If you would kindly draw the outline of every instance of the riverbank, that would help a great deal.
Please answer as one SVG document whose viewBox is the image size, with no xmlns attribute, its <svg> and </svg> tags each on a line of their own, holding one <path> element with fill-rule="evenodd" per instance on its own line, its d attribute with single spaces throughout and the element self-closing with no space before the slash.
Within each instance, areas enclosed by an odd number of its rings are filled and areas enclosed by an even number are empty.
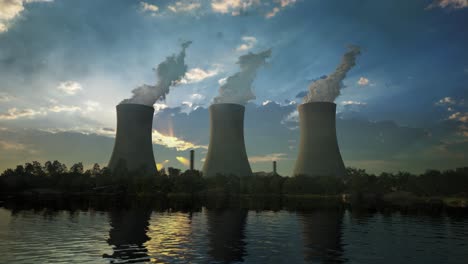
<svg viewBox="0 0 468 264">
<path fill-rule="evenodd" d="M 115 208 L 138 207 L 150 207 L 158 209 L 196 210 L 202 207 L 216 208 L 231 207 L 236 207 L 254 210 L 269 210 L 276 211 L 284 209 L 290 210 L 339 209 L 346 208 L 360 210 L 372 210 L 383 211 L 388 210 L 437 212 L 442 211 L 458 211 L 468 213 L 468 197 L 420 197 L 404 192 L 396 192 L 381 196 L 371 195 L 351 195 L 347 194 L 335 195 L 315 195 L 311 194 L 295 195 L 257 195 L 241 194 L 233 195 L 211 194 L 206 192 L 194 194 L 184 193 L 154 194 L 132 194 L 128 195 L 118 194 L 87 192 L 64 192 L 42 189 L 40 190 L 32 190 L 19 193 L 6 193 L 0 194 L 0 206 L 34 208 L 48 207 L 57 208 L 74 208 L 78 210 L 90 207 L 98 208 L 105 211 Z"/>
</svg>

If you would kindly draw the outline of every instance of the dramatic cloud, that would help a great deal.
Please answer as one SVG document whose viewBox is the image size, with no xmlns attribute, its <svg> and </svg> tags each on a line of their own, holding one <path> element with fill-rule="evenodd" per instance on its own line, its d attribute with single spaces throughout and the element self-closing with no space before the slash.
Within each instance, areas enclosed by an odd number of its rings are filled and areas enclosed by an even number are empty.
<svg viewBox="0 0 468 264">
<path fill-rule="evenodd" d="M 243 39 L 241 40 L 244 42 L 235 49 L 240 52 L 249 50 L 253 48 L 257 42 L 257 40 L 255 37 L 251 36 L 245 36 L 241 38 Z"/>
<path fill-rule="evenodd" d="M 369 85 L 369 79 L 368 79 L 364 77 L 360 77 L 360 78 L 357 83 L 359 83 L 357 84 L 361 86 L 365 86 Z"/>
<path fill-rule="evenodd" d="M 303 98 L 305 103 L 322 101 L 329 102 L 334 102 L 336 98 L 340 95 L 343 86 L 342 82 L 346 76 L 347 72 L 356 65 L 356 57 L 361 53 L 359 46 L 350 46 L 348 51 L 344 55 L 340 64 L 333 73 L 327 76 L 327 78 L 314 81 L 309 87 L 309 94 Z"/>
<path fill-rule="evenodd" d="M 171 5 L 170 6 L 169 4 L 167 8 L 171 11 L 175 13 L 184 12 L 189 12 L 200 8 L 202 4 L 197 1 L 190 1 L 184 0 L 186 1 L 178 1 Z"/>
<path fill-rule="evenodd" d="M 459 9 L 466 8 L 468 7 L 468 0 L 436 0 L 428 6 L 427 9 L 431 9 L 436 7 L 445 8 Z"/>
<path fill-rule="evenodd" d="M 176 159 L 178 161 L 183 165 L 187 167 L 190 165 L 190 160 L 189 160 L 186 158 L 181 156 L 177 156 Z"/>
<path fill-rule="evenodd" d="M 209 148 L 205 145 L 198 145 L 170 135 L 165 135 L 154 129 L 152 133 L 152 140 L 154 144 L 156 144 L 164 146 L 170 148 L 174 148 L 178 151 L 184 151 L 190 149 L 198 149 L 200 148 L 205 149 Z"/>
<path fill-rule="evenodd" d="M 191 43 L 191 41 L 187 41 L 182 44 L 182 51 L 177 55 L 168 56 L 165 61 L 159 64 L 155 71 L 158 79 L 156 85 L 144 85 L 137 88 L 132 91 L 133 97 L 129 99 L 125 99 L 120 103 L 127 104 L 141 104 L 151 106 L 157 101 L 161 99 L 164 100 L 169 91 L 170 87 L 179 83 L 185 75 L 187 70 L 187 66 L 185 63 L 185 52 Z"/>
<path fill-rule="evenodd" d="M 83 89 L 80 83 L 73 81 L 68 81 L 64 82 L 61 82 L 57 87 L 57 89 L 67 95 L 75 95 L 75 94 Z"/>
<path fill-rule="evenodd" d="M 255 156 L 249 157 L 249 162 L 254 163 L 263 163 L 267 162 L 270 163 L 274 161 L 286 160 L 287 158 L 287 154 L 285 153 L 273 153 L 271 154 L 264 155 L 260 156 Z"/>
<path fill-rule="evenodd" d="M 165 160 L 162 162 L 155 164 L 157 165 L 157 169 L 160 170 L 165 167 L 167 166 L 167 164 L 171 161 L 169 160 L 165 159 L 167 160 Z"/>
<path fill-rule="evenodd" d="M 214 103 L 227 103 L 246 104 L 247 102 L 256 98 L 252 91 L 252 84 L 256 76 L 258 69 L 265 64 L 267 59 L 271 56 L 271 49 L 256 53 L 250 53 L 240 56 L 237 63 L 240 67 L 241 71 L 226 79 L 226 83 L 221 86 L 219 90 L 219 96 L 214 98 Z"/>
</svg>

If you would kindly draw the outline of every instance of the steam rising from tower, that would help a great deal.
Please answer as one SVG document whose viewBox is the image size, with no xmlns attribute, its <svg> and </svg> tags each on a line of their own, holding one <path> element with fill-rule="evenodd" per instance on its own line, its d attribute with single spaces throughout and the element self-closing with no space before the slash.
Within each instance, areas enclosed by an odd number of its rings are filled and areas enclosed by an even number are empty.
<svg viewBox="0 0 468 264">
<path fill-rule="evenodd" d="M 356 65 L 356 57 L 361 54 L 359 46 L 350 46 L 348 51 L 344 54 L 341 62 L 334 72 L 325 78 L 321 78 L 313 82 L 309 87 L 309 92 L 303 99 L 304 103 L 315 102 L 334 102 L 336 98 L 340 95 L 342 87 L 344 87 L 342 82 L 346 76 L 347 72 Z"/>
<path fill-rule="evenodd" d="M 300 130 L 300 140 L 299 151 L 294 170 L 294 175 L 323 176 L 345 176 L 345 167 L 340 153 L 336 135 L 336 105 L 333 101 L 340 95 L 340 91 L 343 86 L 342 82 L 348 72 L 356 63 L 356 58 L 360 53 L 360 48 L 352 45 L 344 55 L 340 64 L 333 73 L 323 79 L 320 79 L 312 83 L 309 88 L 309 92 L 304 98 L 304 103 L 298 106 Z"/>
<path fill-rule="evenodd" d="M 209 110 L 210 114 L 210 141 L 208 151 L 203 168 L 203 175 L 209 177 L 214 176 L 218 174 L 244 176 L 251 176 L 252 172 L 246 152 L 244 140 L 244 116 L 245 108 L 243 105 L 255 98 L 251 87 L 260 66 L 265 65 L 266 61 L 271 55 L 271 50 L 267 50 L 257 53 L 249 53 L 240 57 L 237 63 L 240 65 L 241 71 L 227 78 L 226 83 L 219 88 L 219 96 L 214 98 L 214 104 L 210 106 Z"/>
<path fill-rule="evenodd" d="M 122 101 L 117 107 L 117 130 L 114 148 L 108 167 L 114 172 L 118 172 L 119 169 L 124 166 L 131 171 L 140 170 L 149 175 L 153 175 L 157 173 L 156 163 L 154 159 L 152 143 L 152 126 L 154 110 L 153 105 L 157 100 L 164 99 L 169 92 L 170 87 L 179 83 L 187 71 L 187 65 L 185 65 L 185 52 L 192 41 L 183 42 L 181 52 L 177 55 L 173 55 L 166 58 L 166 60 L 159 64 L 155 71 L 159 81 L 154 85 L 143 85 L 133 90 L 133 97 Z"/>
<path fill-rule="evenodd" d="M 214 103 L 232 103 L 245 105 L 247 102 L 256 98 L 252 90 L 252 84 L 260 67 L 266 64 L 266 59 L 271 56 L 271 49 L 270 49 L 257 53 L 249 53 L 239 57 L 237 64 L 239 64 L 241 71 L 227 78 L 225 84 L 222 85 L 219 90 L 219 96 L 214 98 Z"/>
<path fill-rule="evenodd" d="M 187 71 L 187 66 L 185 63 L 185 52 L 192 42 L 189 41 L 182 43 L 182 51 L 177 55 L 168 56 L 165 61 L 159 64 L 155 70 L 158 80 L 158 82 L 154 85 L 149 85 L 145 84 L 137 88 L 132 91 L 133 95 L 132 98 L 123 100 L 120 104 L 141 104 L 151 106 L 157 101 L 161 99 L 164 100 L 169 91 L 170 87 L 179 83 L 185 75 Z"/>
</svg>

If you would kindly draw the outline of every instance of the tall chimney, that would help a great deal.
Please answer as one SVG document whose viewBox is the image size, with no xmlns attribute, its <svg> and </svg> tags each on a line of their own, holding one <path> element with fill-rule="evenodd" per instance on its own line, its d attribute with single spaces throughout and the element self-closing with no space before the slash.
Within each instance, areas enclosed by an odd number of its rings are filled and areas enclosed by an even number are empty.
<svg viewBox="0 0 468 264">
<path fill-rule="evenodd" d="M 192 170 L 193 172 L 194 168 L 194 150 L 190 150 L 190 170 Z"/>
<path fill-rule="evenodd" d="M 152 136 L 152 125 L 154 108 L 149 106 L 137 104 L 120 104 L 116 106 L 117 114 L 117 126 L 116 137 L 113 152 L 108 166 L 111 171 L 115 171 L 119 163 L 123 163 L 129 171 L 133 171 L 142 169 L 146 175 L 155 175 L 157 171 L 153 153 Z"/>
<path fill-rule="evenodd" d="M 277 173 L 277 162 L 275 161 L 273 161 L 273 174 L 276 175 Z"/>
<path fill-rule="evenodd" d="M 300 132 L 300 140 L 299 151 L 294 170 L 294 175 L 323 176 L 345 176 L 345 167 L 339 149 L 336 134 L 336 104 L 328 102 L 312 102 L 298 105 Z"/>
<path fill-rule="evenodd" d="M 214 104 L 209 107 L 210 117 L 210 139 L 208 151 L 203 168 L 203 176 L 210 177 L 220 174 L 225 175 L 248 176 L 252 176 L 252 171 L 247 157 L 244 140 L 244 117 L 245 107 L 239 104 L 223 103 L 218 104 Z"/>
</svg>

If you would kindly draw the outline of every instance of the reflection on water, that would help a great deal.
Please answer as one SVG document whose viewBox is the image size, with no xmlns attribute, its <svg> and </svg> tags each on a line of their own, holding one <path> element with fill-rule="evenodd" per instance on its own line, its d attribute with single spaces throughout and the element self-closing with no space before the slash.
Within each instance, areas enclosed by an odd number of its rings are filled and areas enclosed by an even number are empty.
<svg viewBox="0 0 468 264">
<path fill-rule="evenodd" d="M 236 209 L 204 209 L 198 212 L 153 211 L 149 209 L 124 209 L 108 212 L 97 212 L 90 209 L 82 211 L 52 210 L 47 209 L 19 210 L 0 208 L 0 263 L 148 263 L 331 263 L 465 263 L 468 258 L 468 216 L 428 215 L 407 215 L 396 212 L 387 214 L 375 213 L 358 214 L 348 211 L 318 210 L 306 212 L 274 211 L 251 211 Z"/>
<path fill-rule="evenodd" d="M 343 210 L 318 210 L 310 212 L 298 213 L 300 221 L 302 222 L 303 227 L 304 255 L 306 261 L 310 261 L 316 263 L 343 263 L 342 255 L 341 236 L 341 229 L 343 214 Z"/>
<path fill-rule="evenodd" d="M 109 220 L 110 226 L 109 237 L 107 240 L 108 244 L 113 247 L 113 255 L 104 254 L 104 258 L 110 258 L 114 263 L 118 263 L 122 262 L 131 263 L 147 261 L 151 260 L 147 252 L 148 251 L 144 245 L 150 238 L 147 234 L 149 224 L 149 220 L 151 215 L 151 210 L 137 209 L 131 209 L 127 210 L 123 210 L 113 211 L 109 213 Z"/>
<path fill-rule="evenodd" d="M 206 212 L 209 244 L 209 254 L 215 262 L 227 263 L 236 262 L 242 262 L 246 252 L 245 234 L 244 233 L 248 211 L 243 209 L 219 209 L 215 210 L 207 210 Z"/>
</svg>

